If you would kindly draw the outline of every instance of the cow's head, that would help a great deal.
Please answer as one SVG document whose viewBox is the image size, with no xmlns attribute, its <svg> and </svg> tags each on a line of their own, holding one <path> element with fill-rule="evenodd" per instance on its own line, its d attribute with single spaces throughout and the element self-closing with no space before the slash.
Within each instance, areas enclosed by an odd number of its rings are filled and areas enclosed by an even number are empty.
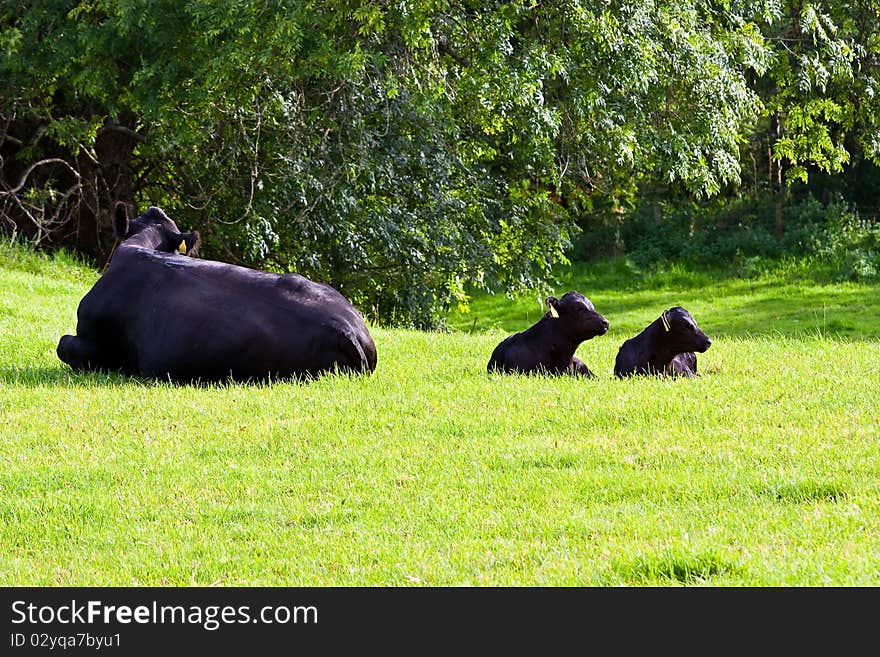
<svg viewBox="0 0 880 657">
<path fill-rule="evenodd" d="M 669 347 L 676 353 L 689 352 L 705 352 L 711 344 L 711 340 L 700 330 L 691 314 L 684 307 L 676 306 L 664 311 L 661 315 L 660 320 L 667 338 Z"/>
<path fill-rule="evenodd" d="M 115 207 L 114 226 L 115 237 L 119 242 L 168 253 L 178 253 L 191 256 L 196 256 L 201 239 L 198 231 L 187 233 L 181 233 L 175 223 L 158 207 L 150 207 L 142 214 L 133 220 L 129 220 L 125 203 L 118 201 Z"/>
<path fill-rule="evenodd" d="M 575 291 L 570 291 L 558 299 L 552 296 L 545 299 L 548 311 L 545 316 L 559 322 L 566 332 L 582 341 L 605 334 L 609 327 L 609 322 L 596 311 L 592 303 L 580 293 Z"/>
</svg>

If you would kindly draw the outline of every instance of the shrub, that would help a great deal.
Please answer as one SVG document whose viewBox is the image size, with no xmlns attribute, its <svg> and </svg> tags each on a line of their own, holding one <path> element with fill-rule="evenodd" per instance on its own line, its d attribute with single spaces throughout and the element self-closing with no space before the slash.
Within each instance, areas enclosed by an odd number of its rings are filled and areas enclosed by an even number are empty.
<svg viewBox="0 0 880 657">
<path fill-rule="evenodd" d="M 810 267 L 831 280 L 866 280 L 880 277 L 880 222 L 865 218 L 839 197 L 823 203 L 810 196 L 788 202 L 782 209 L 783 239 L 776 238 L 776 210 L 774 197 L 768 194 L 754 197 L 718 199 L 698 203 L 690 201 L 643 203 L 624 216 L 605 221 L 596 220 L 583 226 L 583 232 L 574 244 L 572 259 L 583 260 L 612 255 L 625 255 L 640 267 L 656 267 L 676 261 L 696 266 L 727 266 L 736 276 L 753 277 L 770 268 L 778 268 L 784 261 L 797 258 L 810 263 Z"/>
</svg>

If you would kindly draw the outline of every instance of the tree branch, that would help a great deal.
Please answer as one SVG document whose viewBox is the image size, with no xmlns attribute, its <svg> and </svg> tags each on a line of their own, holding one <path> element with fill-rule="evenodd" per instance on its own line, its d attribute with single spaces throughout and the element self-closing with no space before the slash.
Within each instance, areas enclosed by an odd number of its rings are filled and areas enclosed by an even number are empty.
<svg viewBox="0 0 880 657">
<path fill-rule="evenodd" d="M 99 135 L 109 132 L 117 132 L 128 136 L 140 142 L 146 142 L 147 138 L 139 133 L 127 127 L 116 124 L 107 124 L 100 128 L 97 133 Z"/>
<path fill-rule="evenodd" d="M 34 163 L 25 171 L 16 187 L 5 191 L 0 191 L 0 195 L 16 195 L 24 186 L 28 177 L 37 167 L 48 164 L 55 163 L 61 164 L 67 167 L 71 172 L 76 177 L 77 181 L 81 181 L 81 176 L 68 162 L 60 158 L 48 158 Z"/>
</svg>

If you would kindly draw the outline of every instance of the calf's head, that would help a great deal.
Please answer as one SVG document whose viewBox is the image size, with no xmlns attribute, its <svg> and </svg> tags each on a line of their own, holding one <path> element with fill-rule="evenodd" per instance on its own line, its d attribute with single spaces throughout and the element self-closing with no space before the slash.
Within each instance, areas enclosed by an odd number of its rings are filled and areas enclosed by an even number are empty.
<svg viewBox="0 0 880 657">
<path fill-rule="evenodd" d="M 185 255 L 196 256 L 200 242 L 199 232 L 181 233 L 175 223 L 158 207 L 151 207 L 132 221 L 128 219 L 126 205 L 122 202 L 117 202 L 115 207 L 114 224 L 114 231 L 116 238 L 121 243 L 129 244 L 167 253 L 179 253 Z"/>
<path fill-rule="evenodd" d="M 668 346 L 676 353 L 689 352 L 705 352 L 711 344 L 711 340 L 703 333 L 690 313 L 684 308 L 677 306 L 664 311 L 661 315 L 660 320 L 663 326 Z"/>
<path fill-rule="evenodd" d="M 547 316 L 558 322 L 565 332 L 579 340 L 583 341 L 607 333 L 609 326 L 609 321 L 596 311 L 592 303 L 580 293 L 571 290 L 558 299 L 551 296 L 546 299 L 548 311 Z"/>
</svg>

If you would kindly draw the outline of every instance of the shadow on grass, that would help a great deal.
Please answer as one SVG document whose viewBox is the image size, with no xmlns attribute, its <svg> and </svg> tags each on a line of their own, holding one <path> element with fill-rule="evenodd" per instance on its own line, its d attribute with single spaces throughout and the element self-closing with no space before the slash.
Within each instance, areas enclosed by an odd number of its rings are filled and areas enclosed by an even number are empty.
<svg viewBox="0 0 880 657">
<path fill-rule="evenodd" d="M 344 376 L 355 377 L 359 375 L 347 373 L 328 373 L 318 377 L 273 377 L 257 380 L 236 380 L 231 378 L 219 381 L 209 380 L 180 381 L 169 379 L 147 378 L 116 372 L 76 372 L 66 367 L 0 366 L 0 384 L 30 387 L 82 387 L 87 388 L 105 386 L 131 385 L 145 388 L 165 386 L 185 388 L 206 389 L 236 387 L 261 388 L 282 384 L 311 385 L 320 379 L 330 376 Z"/>
<path fill-rule="evenodd" d="M 650 582 L 661 585 L 668 582 L 677 582 L 684 585 L 692 585 L 700 583 L 710 583 L 713 578 L 728 576 L 741 577 L 744 573 L 738 564 L 728 561 L 721 556 L 711 553 L 687 554 L 669 553 L 645 556 L 636 559 L 633 563 L 617 567 L 618 572 L 627 580 L 639 583 Z"/>
<path fill-rule="evenodd" d="M 782 334 L 792 337 L 813 337 L 817 335 L 852 340 L 876 340 L 880 335 L 880 297 L 876 287 L 860 291 L 828 291 L 824 294 L 814 289 L 797 294 L 794 290 L 788 296 L 781 294 L 765 297 L 746 297 L 735 300 L 735 305 L 721 309 L 714 318 L 711 309 L 706 309 L 706 321 L 700 321 L 701 325 L 712 322 L 714 334 L 721 336 L 736 336 Z"/>
<path fill-rule="evenodd" d="M 823 502 L 835 503 L 847 500 L 848 493 L 845 487 L 835 482 L 823 482 L 808 480 L 807 481 L 785 482 L 772 485 L 764 485 L 755 489 L 758 493 L 781 503 L 806 503 Z"/>
<path fill-rule="evenodd" d="M 69 386 L 84 387 L 117 386 L 123 384 L 150 385 L 149 381 L 117 373 L 83 372 L 75 372 L 65 367 L 34 367 L 28 366 L 18 367 L 0 366 L 0 383 L 21 386 L 37 387 L 44 386 Z"/>
</svg>

